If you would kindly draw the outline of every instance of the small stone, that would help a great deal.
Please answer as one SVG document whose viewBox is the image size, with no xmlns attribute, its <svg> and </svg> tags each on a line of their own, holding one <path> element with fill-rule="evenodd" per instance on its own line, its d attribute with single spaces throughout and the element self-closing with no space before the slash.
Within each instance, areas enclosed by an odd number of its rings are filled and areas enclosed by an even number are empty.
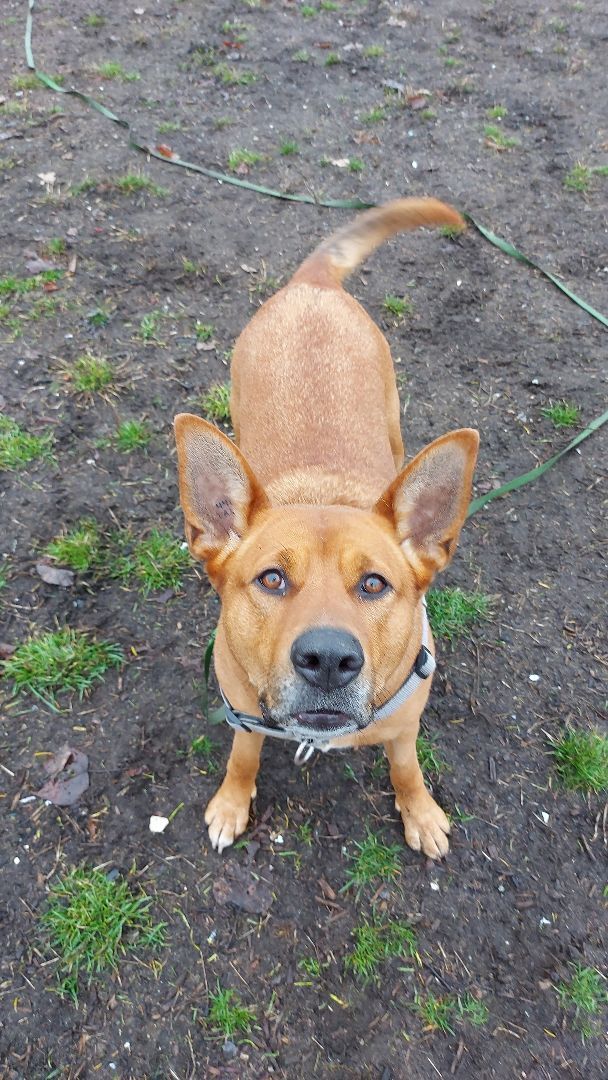
<svg viewBox="0 0 608 1080">
<path fill-rule="evenodd" d="M 169 823 L 169 819 L 161 816 L 151 815 L 149 825 L 149 830 L 154 833 L 160 833 L 164 832 Z"/>
<path fill-rule="evenodd" d="M 534 683 L 539 681 L 540 679 L 540 675 L 534 673 L 529 675 L 529 681 L 534 682 Z"/>
<path fill-rule="evenodd" d="M 231 1040 L 225 1040 L 227 1041 L 223 1044 L 222 1051 L 224 1055 L 227 1059 L 233 1059 L 238 1054 L 238 1049 L 235 1043 Z"/>
</svg>

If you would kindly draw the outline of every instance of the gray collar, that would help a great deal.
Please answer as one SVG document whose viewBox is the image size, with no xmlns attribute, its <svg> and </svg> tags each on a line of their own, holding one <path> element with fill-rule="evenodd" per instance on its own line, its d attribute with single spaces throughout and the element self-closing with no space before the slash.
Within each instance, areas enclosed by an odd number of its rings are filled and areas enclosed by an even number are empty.
<svg viewBox="0 0 608 1080">
<path fill-rule="evenodd" d="M 238 711 L 233 709 L 220 687 L 220 691 L 224 704 L 226 721 L 234 729 L 249 733 L 256 732 L 262 735 L 300 742 L 293 759 L 297 765 L 304 765 L 316 750 L 326 752 L 330 747 L 331 740 L 310 738 L 301 741 L 282 726 L 266 724 L 262 718 Z M 434 658 L 428 648 L 430 637 L 426 603 L 423 597 L 423 622 L 421 647 L 411 671 L 405 681 L 390 699 L 374 711 L 372 723 L 392 715 L 434 671 L 436 666 Z M 353 732 L 359 730 L 353 726 Z"/>
</svg>

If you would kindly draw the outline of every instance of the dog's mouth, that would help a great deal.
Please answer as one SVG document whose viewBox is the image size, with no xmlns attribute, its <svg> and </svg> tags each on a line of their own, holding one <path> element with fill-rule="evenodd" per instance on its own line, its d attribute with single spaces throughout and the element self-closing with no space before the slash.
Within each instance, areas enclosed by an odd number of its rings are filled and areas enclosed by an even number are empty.
<svg viewBox="0 0 608 1080">
<path fill-rule="evenodd" d="M 357 730 L 360 726 L 352 716 L 342 712 L 321 710 L 323 711 L 301 712 L 296 714 L 293 718 L 298 728 L 309 730 L 311 734 L 330 734 L 346 729 Z"/>
</svg>

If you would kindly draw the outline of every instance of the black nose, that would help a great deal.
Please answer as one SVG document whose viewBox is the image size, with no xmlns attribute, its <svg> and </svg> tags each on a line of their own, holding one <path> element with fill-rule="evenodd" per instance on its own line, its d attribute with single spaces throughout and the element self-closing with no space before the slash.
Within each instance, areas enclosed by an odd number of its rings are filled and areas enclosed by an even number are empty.
<svg viewBox="0 0 608 1080">
<path fill-rule="evenodd" d="M 327 691 L 346 686 L 359 674 L 364 662 L 364 655 L 359 641 L 351 634 L 342 630 L 326 627 L 318 627 L 306 631 L 295 640 L 291 649 L 291 659 L 296 670 L 309 684 Z"/>
</svg>

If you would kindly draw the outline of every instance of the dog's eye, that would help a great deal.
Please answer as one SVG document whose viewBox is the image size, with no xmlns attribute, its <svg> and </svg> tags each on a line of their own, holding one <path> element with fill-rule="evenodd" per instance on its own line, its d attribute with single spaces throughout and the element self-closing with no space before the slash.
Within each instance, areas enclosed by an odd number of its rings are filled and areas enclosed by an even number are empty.
<svg viewBox="0 0 608 1080">
<path fill-rule="evenodd" d="M 367 596 L 372 596 L 377 597 L 384 593 L 389 587 L 388 583 L 381 575 L 375 574 L 370 574 L 363 577 L 360 583 L 359 588 L 360 592 Z"/>
<path fill-rule="evenodd" d="M 266 590 L 274 593 L 283 594 L 286 590 L 286 580 L 284 576 L 279 570 L 274 568 L 266 570 L 263 574 L 258 576 L 257 581 L 260 586 Z"/>
</svg>

